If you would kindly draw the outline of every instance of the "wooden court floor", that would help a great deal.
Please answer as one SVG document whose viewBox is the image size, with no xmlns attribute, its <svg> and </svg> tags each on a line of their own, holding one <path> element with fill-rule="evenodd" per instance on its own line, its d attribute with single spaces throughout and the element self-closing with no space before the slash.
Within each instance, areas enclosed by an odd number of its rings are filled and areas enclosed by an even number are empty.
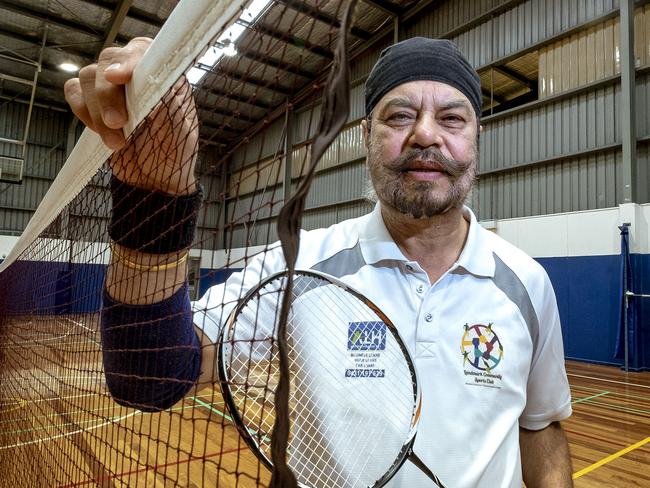
<svg viewBox="0 0 650 488">
<path fill-rule="evenodd" d="M 579 488 L 615 488 L 650 487 L 650 372 L 636 373 L 626 373 L 619 368 L 569 361 L 566 366 L 572 393 L 573 415 L 563 425 L 569 440 L 573 463 L 575 486 Z"/>
<path fill-rule="evenodd" d="M 44 395 L 52 389 L 49 384 L 42 383 L 43 390 L 35 393 L 39 400 L 5 403 L 0 420 L 0 487 L 30 486 L 66 488 L 83 487 L 251 487 L 268 482 L 268 472 L 248 450 L 232 425 L 219 392 L 208 389 L 187 398 L 168 412 L 152 415 L 116 406 L 96 380 L 75 385 L 74 391 L 62 390 L 55 396 Z M 626 373 L 617 368 L 568 361 L 567 370 L 572 392 L 574 415 L 563 424 L 570 443 L 576 488 L 605 487 L 611 488 L 650 487 L 650 373 Z M 100 367 L 95 361 L 89 369 L 96 373 Z M 36 378 L 37 371 L 30 372 L 25 365 L 25 372 Z"/>
</svg>

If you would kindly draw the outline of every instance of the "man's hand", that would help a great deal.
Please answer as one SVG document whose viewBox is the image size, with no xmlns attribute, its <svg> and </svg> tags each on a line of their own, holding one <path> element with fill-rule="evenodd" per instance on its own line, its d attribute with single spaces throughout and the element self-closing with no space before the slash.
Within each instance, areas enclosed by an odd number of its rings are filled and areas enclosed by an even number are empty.
<svg viewBox="0 0 650 488">
<path fill-rule="evenodd" d="M 185 79 L 179 81 L 166 95 L 139 127 L 127 145 L 122 130 L 128 120 L 124 87 L 130 80 L 136 66 L 150 45 L 151 39 L 139 37 L 135 38 L 122 48 L 108 48 L 102 51 L 97 63 L 81 68 L 79 77 L 68 80 L 64 86 L 66 99 L 75 115 L 89 128 L 99 134 L 105 144 L 115 151 L 109 162 L 116 177 L 121 180 L 134 186 L 174 194 L 190 193 L 195 190 L 194 167 L 198 142 L 198 120 L 190 86 Z"/>
<path fill-rule="evenodd" d="M 559 422 L 554 422 L 545 428 L 537 431 L 520 428 L 520 443 L 523 478 L 527 488 L 568 488 L 573 487 L 571 458 L 566 437 Z"/>
</svg>

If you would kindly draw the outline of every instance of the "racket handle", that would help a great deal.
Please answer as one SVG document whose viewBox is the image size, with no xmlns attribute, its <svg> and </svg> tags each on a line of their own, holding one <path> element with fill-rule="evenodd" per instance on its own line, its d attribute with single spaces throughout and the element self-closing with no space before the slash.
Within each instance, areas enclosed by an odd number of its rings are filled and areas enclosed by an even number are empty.
<svg viewBox="0 0 650 488">
<path fill-rule="evenodd" d="M 440 480 L 425 464 L 415 453 L 411 447 L 408 456 L 408 460 L 421 470 L 422 474 L 423 473 L 440 488 L 447 488 Z"/>
</svg>

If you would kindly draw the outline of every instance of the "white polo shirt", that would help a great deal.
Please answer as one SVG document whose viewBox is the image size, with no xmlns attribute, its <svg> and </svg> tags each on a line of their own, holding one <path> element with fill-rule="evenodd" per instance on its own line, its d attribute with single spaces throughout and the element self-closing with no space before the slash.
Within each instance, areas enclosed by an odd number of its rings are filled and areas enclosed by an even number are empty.
<svg viewBox="0 0 650 488">
<path fill-rule="evenodd" d="M 393 241 L 376 206 L 370 214 L 322 229 L 302 233 L 296 269 L 315 269 L 337 277 L 367 296 L 392 320 L 409 348 L 417 368 L 422 390 L 423 408 L 414 451 L 449 488 L 469 488 L 522 487 L 519 441 L 519 426 L 535 431 L 571 415 L 571 399 L 566 375 L 559 317 L 554 293 L 548 276 L 538 263 L 518 249 L 480 226 L 472 212 L 466 208 L 464 214 L 470 225 L 466 244 L 457 262 L 435 283 L 430 283 L 426 273 L 417 262 L 407 260 Z M 213 286 L 194 306 L 196 323 L 213 341 L 217 341 L 220 325 L 240 297 L 263 277 L 285 268 L 281 250 L 277 246 L 253 260 L 242 272 L 234 274 L 225 285 Z M 387 486 L 394 488 L 430 488 L 432 482 L 408 461 Z"/>
</svg>

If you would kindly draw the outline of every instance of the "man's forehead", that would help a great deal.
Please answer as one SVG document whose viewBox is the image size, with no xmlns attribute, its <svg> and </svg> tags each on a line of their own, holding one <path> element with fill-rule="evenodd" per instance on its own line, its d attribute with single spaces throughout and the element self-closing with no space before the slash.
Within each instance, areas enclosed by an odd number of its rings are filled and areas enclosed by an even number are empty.
<svg viewBox="0 0 650 488">
<path fill-rule="evenodd" d="M 438 107 L 459 108 L 464 108 L 470 112 L 474 112 L 470 101 L 461 91 L 443 82 L 423 80 L 419 80 L 401 84 L 392 89 L 381 98 L 378 104 L 378 108 L 382 108 L 390 106 L 411 106 L 418 108 L 425 104 L 434 104 Z"/>
</svg>

